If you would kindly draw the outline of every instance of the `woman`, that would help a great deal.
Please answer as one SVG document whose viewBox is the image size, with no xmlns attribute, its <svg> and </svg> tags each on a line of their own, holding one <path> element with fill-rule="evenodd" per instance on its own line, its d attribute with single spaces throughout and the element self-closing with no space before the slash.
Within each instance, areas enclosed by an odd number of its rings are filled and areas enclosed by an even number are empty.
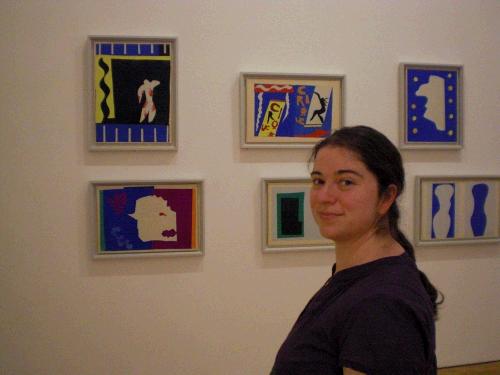
<svg viewBox="0 0 500 375">
<path fill-rule="evenodd" d="M 436 374 L 435 337 L 434 319 L 437 313 L 437 292 L 424 274 L 416 267 L 413 247 L 398 228 L 399 211 L 396 200 L 404 189 L 404 172 L 401 156 L 395 146 L 380 132 L 365 126 L 342 128 L 315 146 L 311 158 L 314 162 L 310 198 L 312 212 L 322 235 L 336 243 L 336 263 L 333 267 L 332 276 L 307 304 L 279 351 L 271 375 L 288 374 L 385 374 Z"/>
</svg>

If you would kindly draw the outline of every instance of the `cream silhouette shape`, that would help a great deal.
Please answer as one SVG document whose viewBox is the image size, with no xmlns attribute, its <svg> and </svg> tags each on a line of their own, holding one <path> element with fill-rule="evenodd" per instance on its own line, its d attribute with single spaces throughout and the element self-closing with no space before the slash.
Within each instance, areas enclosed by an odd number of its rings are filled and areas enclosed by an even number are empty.
<svg viewBox="0 0 500 375">
<path fill-rule="evenodd" d="M 451 205 L 451 198 L 453 194 L 454 190 L 453 186 L 449 184 L 443 184 L 436 187 L 435 191 L 439 204 L 439 209 L 433 218 L 432 222 L 435 238 L 446 238 L 448 234 L 451 224 L 451 218 L 449 212 Z"/>
<path fill-rule="evenodd" d="M 151 241 L 168 241 L 170 242 L 177 241 L 177 229 L 176 214 L 168 205 L 167 201 L 160 197 L 152 195 L 137 199 L 134 213 L 128 215 L 137 220 L 138 235 L 142 242 Z"/>
<path fill-rule="evenodd" d="M 423 96 L 427 97 L 426 110 L 424 113 L 424 117 L 433 122 L 438 130 L 443 131 L 445 130 L 445 97 L 444 92 L 445 82 L 443 78 L 437 76 L 431 75 L 428 83 L 422 84 L 416 92 L 416 96 Z"/>
<path fill-rule="evenodd" d="M 156 107 L 153 100 L 153 91 L 156 86 L 160 85 L 160 82 L 157 80 L 148 81 L 150 80 L 145 79 L 142 84 L 143 85 L 139 86 L 137 94 L 139 103 L 140 103 L 144 94 L 146 101 L 145 102 L 142 108 L 139 122 L 142 123 L 147 115 L 148 122 L 151 123 L 154 119 L 156 115 Z"/>
</svg>

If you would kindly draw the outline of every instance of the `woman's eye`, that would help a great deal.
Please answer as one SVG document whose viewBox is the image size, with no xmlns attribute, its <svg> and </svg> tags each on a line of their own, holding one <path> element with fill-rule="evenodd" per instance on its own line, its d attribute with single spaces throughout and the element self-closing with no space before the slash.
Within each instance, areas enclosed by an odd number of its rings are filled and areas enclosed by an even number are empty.
<svg viewBox="0 0 500 375">
<path fill-rule="evenodd" d="M 316 185 L 320 185 L 322 184 L 322 180 L 320 179 L 315 178 L 311 180 L 312 184 L 313 185 L 318 186 Z"/>
<path fill-rule="evenodd" d="M 353 184 L 353 181 L 352 180 L 344 179 L 339 181 L 339 184 L 344 187 L 347 187 Z"/>
</svg>

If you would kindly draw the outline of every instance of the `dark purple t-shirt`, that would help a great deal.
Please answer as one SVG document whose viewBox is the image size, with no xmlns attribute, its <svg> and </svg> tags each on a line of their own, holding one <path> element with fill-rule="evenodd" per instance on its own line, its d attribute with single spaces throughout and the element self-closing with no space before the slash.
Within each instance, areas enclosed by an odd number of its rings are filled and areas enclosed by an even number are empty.
<svg viewBox="0 0 500 375">
<path fill-rule="evenodd" d="M 279 350 L 271 375 L 294 374 L 306 375 L 343 374 L 342 367 L 348 367 L 367 374 L 392 374 L 417 375 L 436 374 L 435 337 L 435 328 L 431 301 L 421 281 L 415 262 L 406 254 L 384 258 L 335 273 L 335 264 L 333 268 L 333 275 L 308 303 Z"/>
</svg>

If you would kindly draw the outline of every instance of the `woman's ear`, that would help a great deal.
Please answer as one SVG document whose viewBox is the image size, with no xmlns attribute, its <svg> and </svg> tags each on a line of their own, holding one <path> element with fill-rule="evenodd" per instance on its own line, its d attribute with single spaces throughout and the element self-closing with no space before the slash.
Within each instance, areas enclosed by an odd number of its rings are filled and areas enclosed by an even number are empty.
<svg viewBox="0 0 500 375">
<path fill-rule="evenodd" d="M 378 213 L 382 216 L 384 216 L 388 211 L 396 199 L 398 195 L 398 190 L 395 184 L 390 184 L 387 188 L 382 194 L 380 198 L 380 200 L 378 208 Z"/>
</svg>

